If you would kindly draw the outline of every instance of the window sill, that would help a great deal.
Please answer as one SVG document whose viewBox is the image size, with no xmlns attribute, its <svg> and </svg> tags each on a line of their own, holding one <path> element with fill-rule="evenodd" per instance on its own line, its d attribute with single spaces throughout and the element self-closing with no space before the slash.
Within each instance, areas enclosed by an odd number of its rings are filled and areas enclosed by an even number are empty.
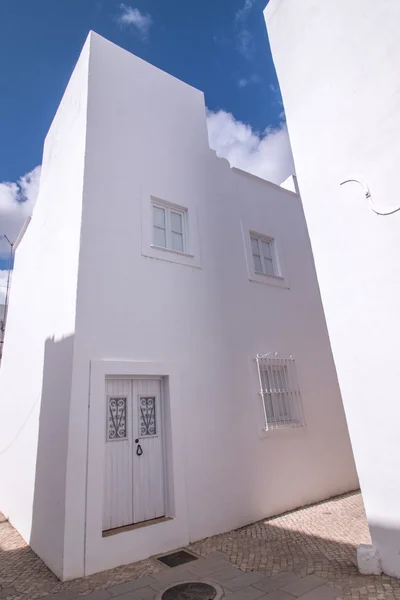
<svg viewBox="0 0 400 600">
<path fill-rule="evenodd" d="M 156 244 L 151 244 L 151 248 L 158 251 L 159 250 L 170 253 L 175 254 L 179 256 L 191 258 L 194 258 L 194 255 L 189 253 L 179 251 L 164 247 L 155 245 Z"/>
<path fill-rule="evenodd" d="M 256 271 L 254 273 L 255 276 L 260 277 L 276 280 L 284 281 L 284 277 L 281 276 L 268 274 Z"/>
<path fill-rule="evenodd" d="M 287 425 L 280 428 L 274 429 L 270 429 L 262 428 L 260 432 L 260 438 L 269 438 L 283 435 L 287 435 L 291 433 L 295 435 L 305 435 L 306 425 L 296 425 L 298 426 L 291 425 Z"/>
<path fill-rule="evenodd" d="M 261 284 L 274 286 L 283 288 L 288 289 L 290 288 L 289 284 L 286 278 L 281 276 L 273 275 L 269 275 L 253 271 L 249 273 L 249 281 Z"/>
</svg>

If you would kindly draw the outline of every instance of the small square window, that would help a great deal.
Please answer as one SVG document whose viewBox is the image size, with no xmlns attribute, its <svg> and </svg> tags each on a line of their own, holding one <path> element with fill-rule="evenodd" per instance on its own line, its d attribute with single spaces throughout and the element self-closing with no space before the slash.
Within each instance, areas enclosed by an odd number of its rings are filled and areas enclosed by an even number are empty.
<svg viewBox="0 0 400 600">
<path fill-rule="evenodd" d="M 156 246 L 182 253 L 187 252 L 186 233 L 186 211 L 180 211 L 174 208 L 167 206 L 159 206 L 153 202 L 153 244 Z"/>
<path fill-rule="evenodd" d="M 274 250 L 274 239 L 252 234 L 251 235 L 251 244 L 253 259 L 255 273 L 266 275 L 279 276 Z"/>
</svg>

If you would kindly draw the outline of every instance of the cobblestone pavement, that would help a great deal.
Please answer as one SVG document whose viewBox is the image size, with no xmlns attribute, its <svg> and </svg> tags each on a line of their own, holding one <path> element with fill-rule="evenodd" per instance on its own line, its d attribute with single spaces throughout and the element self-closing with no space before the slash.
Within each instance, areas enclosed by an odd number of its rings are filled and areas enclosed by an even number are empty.
<svg viewBox="0 0 400 600">
<path fill-rule="evenodd" d="M 360 576 L 356 568 L 356 548 L 358 544 L 370 542 L 361 495 L 354 493 L 298 510 L 192 544 L 188 549 L 201 558 L 184 566 L 167 569 L 154 558 L 62 584 L 45 566 L 4 518 L 0 518 L 0 598 L 10 600 L 34 600 L 45 597 L 49 600 L 73 600 L 81 595 L 88 595 L 85 600 L 105 600 L 111 598 L 122 600 L 150 600 L 171 581 L 206 579 L 220 583 L 231 600 L 332 600 L 400 600 L 400 581 L 386 576 Z"/>
</svg>

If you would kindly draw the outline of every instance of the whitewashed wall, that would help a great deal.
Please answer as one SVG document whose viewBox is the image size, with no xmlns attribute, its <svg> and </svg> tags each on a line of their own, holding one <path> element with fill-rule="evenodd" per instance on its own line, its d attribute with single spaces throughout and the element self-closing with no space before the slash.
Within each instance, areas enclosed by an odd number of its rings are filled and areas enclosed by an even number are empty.
<svg viewBox="0 0 400 600">
<path fill-rule="evenodd" d="M 281 88 L 298 178 L 312 244 L 325 312 L 373 543 L 379 551 L 384 571 L 400 577 L 400 533 L 399 484 L 400 461 L 398 425 L 400 414 L 399 394 L 400 284 L 400 212 L 387 216 L 379 216 L 372 211 L 359 185 L 353 182 L 339 188 L 339 183 L 353 175 L 366 180 L 376 204 L 399 206 L 398 166 L 400 159 L 400 79 L 399 75 L 400 41 L 398 30 L 400 6 L 396 0 L 375 1 L 371 0 L 270 0 L 265 13 L 273 55 Z"/>
<path fill-rule="evenodd" d="M 83 547 L 86 426 L 80 403 L 88 388 L 89 360 L 104 359 L 133 363 L 143 361 L 170 365 L 176 372 L 175 393 L 171 393 L 173 446 L 177 449 L 176 461 L 184 460 L 184 469 L 176 464 L 177 513 L 174 521 L 159 526 L 101 539 L 101 494 L 94 495 L 88 511 L 86 572 L 141 558 L 159 549 L 161 538 L 173 544 L 208 536 L 303 504 L 358 487 L 301 204 L 297 196 L 274 185 L 235 170 L 209 150 L 203 94 L 142 61 L 94 34 L 91 43 L 85 199 L 79 283 L 68 476 L 73 482 L 67 500 L 66 552 L 67 572 L 76 574 L 81 567 L 81 556 L 72 548 Z M 296 356 L 308 425 L 307 429 L 263 438 L 254 355 L 272 350 L 291 352 Z M 166 262 L 174 257 L 160 251 L 156 258 L 148 256 L 147 233 L 152 227 L 149 208 L 151 195 L 188 208 L 195 257 L 185 265 Z M 290 290 L 249 281 L 241 226 L 275 236 Z M 90 403 L 99 403 L 91 424 L 97 432 L 104 419 L 102 391 Z M 93 468 L 101 476 L 101 436 L 97 452 L 92 447 L 98 463 Z M 90 489 L 102 489 L 99 480 L 91 480 Z"/>
<path fill-rule="evenodd" d="M 45 141 L 40 191 L 32 219 L 16 253 L 3 355 L 0 371 L 0 509 L 46 563 L 57 575 L 62 576 L 63 570 L 67 439 L 74 336 L 84 159 L 87 95 L 87 76 L 89 48 L 86 44 Z"/>
<path fill-rule="evenodd" d="M 230 167 L 209 149 L 203 94 L 92 33 L 90 44 L 87 127 L 81 239 L 68 432 L 68 452 L 66 469 L 63 579 L 72 578 L 136 560 L 311 502 L 356 488 L 358 484 L 352 456 L 301 203 L 296 194 Z M 169 497 L 173 498 L 174 519 L 151 527 L 146 527 L 105 538 L 101 537 L 103 504 L 105 392 L 104 377 L 108 374 L 168 376 L 170 428 L 168 452 Z M 307 423 L 306 429 L 264 435 L 255 359 L 256 353 L 272 351 L 295 354 Z M 151 248 L 151 195 L 188 208 L 192 257 L 179 257 Z M 273 286 L 250 281 L 245 251 L 250 229 L 275 237 L 285 278 L 284 285 Z"/>
</svg>

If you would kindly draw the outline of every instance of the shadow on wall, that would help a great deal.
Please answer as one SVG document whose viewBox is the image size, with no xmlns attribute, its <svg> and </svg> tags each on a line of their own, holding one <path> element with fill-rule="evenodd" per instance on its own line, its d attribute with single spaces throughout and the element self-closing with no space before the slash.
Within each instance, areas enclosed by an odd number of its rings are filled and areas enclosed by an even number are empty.
<svg viewBox="0 0 400 600">
<path fill-rule="evenodd" d="M 46 559 L 46 563 L 57 573 L 61 573 L 63 553 L 66 474 L 71 383 L 74 337 L 73 335 L 58 341 L 51 339 L 46 340 L 45 345 L 41 406 L 39 417 L 38 443 L 33 506 L 32 525 L 30 544 L 33 549 Z"/>
</svg>

